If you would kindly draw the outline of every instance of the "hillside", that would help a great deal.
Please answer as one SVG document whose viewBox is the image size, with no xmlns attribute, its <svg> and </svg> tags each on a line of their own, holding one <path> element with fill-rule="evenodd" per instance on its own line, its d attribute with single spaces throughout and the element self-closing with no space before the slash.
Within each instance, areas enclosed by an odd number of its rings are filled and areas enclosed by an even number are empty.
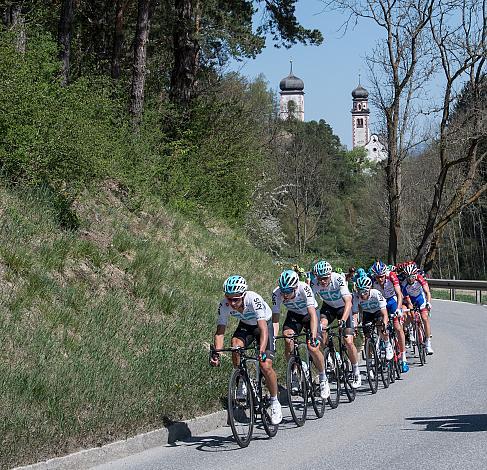
<svg viewBox="0 0 487 470">
<path fill-rule="evenodd" d="M 42 193 L 23 194 L 0 188 L 0 379 L 2 386 L 0 413 L 1 456 L 0 467 L 32 462 L 117 439 L 160 426 L 173 420 L 191 417 L 219 408 L 225 391 L 229 365 L 217 370 L 207 368 L 207 347 L 212 338 L 221 285 L 227 275 L 238 272 L 248 278 L 251 288 L 263 293 L 268 300 L 279 269 L 270 257 L 255 249 L 239 233 L 208 216 L 201 215 L 197 222 L 186 220 L 154 203 L 134 210 L 116 182 L 112 180 L 103 183 L 97 191 L 82 194 L 73 205 L 81 223 L 77 232 L 60 229 L 57 210 Z"/>
</svg>

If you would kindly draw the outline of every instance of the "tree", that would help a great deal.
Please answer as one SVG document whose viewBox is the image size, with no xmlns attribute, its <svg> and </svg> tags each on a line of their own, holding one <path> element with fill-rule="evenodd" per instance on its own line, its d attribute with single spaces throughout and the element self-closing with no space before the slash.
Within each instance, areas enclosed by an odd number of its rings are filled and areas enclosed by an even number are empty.
<svg viewBox="0 0 487 470">
<path fill-rule="evenodd" d="M 117 0 L 116 4 L 115 21 L 114 25 L 113 44 L 111 66 L 111 77 L 115 79 L 120 79 L 120 63 L 124 38 L 124 21 L 126 9 L 130 2 L 130 0 Z"/>
<path fill-rule="evenodd" d="M 236 58 L 253 57 L 261 51 L 265 44 L 265 36 L 268 32 L 277 44 L 289 47 L 296 42 L 320 44 L 323 38 L 319 31 L 306 29 L 298 23 L 294 13 L 297 0 L 258 0 L 254 2 L 250 0 L 210 0 L 203 2 L 199 0 L 175 0 L 173 19 L 173 48 L 174 60 L 171 78 L 171 100 L 186 107 L 195 95 L 197 84 L 202 48 L 204 46 L 205 57 L 210 60 L 216 57 L 223 61 L 230 56 Z M 258 9 L 254 7 L 254 3 L 258 6 L 263 5 L 264 21 L 254 32 L 252 20 Z"/>
<path fill-rule="evenodd" d="M 144 91 L 146 75 L 147 45 L 149 35 L 150 23 L 150 12 L 152 0 L 138 0 L 138 8 L 137 23 L 134 50 L 133 70 L 132 79 L 131 93 L 130 112 L 134 119 L 135 125 L 139 122 L 143 111 L 144 97 Z"/>
<path fill-rule="evenodd" d="M 425 31 L 433 12 L 437 0 L 410 0 L 398 2 L 394 0 L 360 1 L 339 0 L 329 3 L 349 13 L 346 28 L 353 21 L 363 18 L 371 20 L 385 32 L 386 42 L 381 40 L 372 54 L 366 56 L 373 86 L 372 101 L 383 114 L 386 134 L 388 155 L 386 171 L 389 212 L 389 236 L 388 259 L 389 263 L 396 263 L 401 229 L 401 203 L 402 179 L 401 164 L 407 153 L 406 134 L 410 120 L 411 104 L 414 95 L 431 72 L 428 67 L 418 68 L 418 63 L 426 56 L 427 44 L 424 38 Z"/>
<path fill-rule="evenodd" d="M 486 1 L 480 3 L 473 0 L 459 0 L 446 5 L 440 4 L 435 15 L 430 21 L 431 36 L 436 46 L 445 83 L 437 143 L 437 156 L 439 163 L 439 172 L 435 182 L 431 206 L 420 243 L 417 250 L 416 261 L 425 265 L 426 270 L 430 270 L 436 256 L 442 233 L 448 224 L 465 208 L 476 201 L 487 189 L 487 184 L 485 180 L 478 182 L 478 174 L 485 162 L 487 153 L 486 92 L 485 64 L 486 60 L 485 49 L 487 33 Z M 468 82 L 463 92 L 463 102 L 468 101 L 468 106 L 459 107 L 456 113 L 452 113 L 452 104 L 455 100 L 455 85 L 466 78 Z M 455 190 L 454 194 L 448 201 L 444 200 L 446 184 L 452 171 L 457 168 L 461 168 L 461 175 L 451 181 Z"/>
<path fill-rule="evenodd" d="M 58 41 L 60 49 L 59 56 L 62 61 L 61 82 L 63 86 L 67 85 L 69 80 L 70 62 L 72 27 L 74 16 L 75 0 L 62 0 L 60 16 L 58 28 Z"/>
</svg>

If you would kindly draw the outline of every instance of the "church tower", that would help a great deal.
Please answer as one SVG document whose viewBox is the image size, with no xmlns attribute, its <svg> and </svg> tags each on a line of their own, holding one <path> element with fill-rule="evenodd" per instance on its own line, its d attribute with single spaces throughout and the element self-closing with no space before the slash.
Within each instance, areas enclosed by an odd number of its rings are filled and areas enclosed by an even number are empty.
<svg viewBox="0 0 487 470">
<path fill-rule="evenodd" d="M 361 147 L 365 147 L 369 140 L 369 115 L 370 111 L 368 107 L 368 96 L 369 94 L 366 89 L 362 87 L 359 82 L 359 86 L 352 91 L 353 102 L 353 106 L 351 111 L 352 115 L 352 148 Z"/>
<path fill-rule="evenodd" d="M 293 74 L 292 65 L 292 60 L 291 65 L 290 74 L 280 81 L 280 108 L 279 115 L 280 119 L 285 120 L 291 117 L 300 121 L 304 121 L 304 82 Z"/>
</svg>

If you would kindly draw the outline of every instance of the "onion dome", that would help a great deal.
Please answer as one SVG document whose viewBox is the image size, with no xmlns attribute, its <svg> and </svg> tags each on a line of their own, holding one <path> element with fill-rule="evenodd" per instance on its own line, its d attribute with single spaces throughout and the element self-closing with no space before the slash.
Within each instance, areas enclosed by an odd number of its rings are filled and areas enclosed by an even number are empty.
<svg viewBox="0 0 487 470">
<path fill-rule="evenodd" d="M 367 99 L 369 94 L 368 91 L 359 84 L 351 93 L 353 98 L 356 99 Z"/>
</svg>

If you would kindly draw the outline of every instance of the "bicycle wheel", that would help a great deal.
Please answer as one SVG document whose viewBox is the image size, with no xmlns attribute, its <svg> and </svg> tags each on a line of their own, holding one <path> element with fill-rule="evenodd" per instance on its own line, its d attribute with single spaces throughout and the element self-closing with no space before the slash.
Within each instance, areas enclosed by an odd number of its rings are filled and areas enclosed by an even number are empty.
<svg viewBox="0 0 487 470">
<path fill-rule="evenodd" d="M 386 353 L 384 344 L 382 340 L 380 341 L 379 368 L 380 372 L 382 381 L 384 386 L 384 388 L 388 388 L 390 384 L 390 379 L 389 362 L 386 358 Z"/>
<path fill-rule="evenodd" d="M 274 437 L 277 433 L 279 426 L 272 424 L 271 417 L 269 411 L 270 403 L 270 399 L 271 395 L 266 385 L 266 381 L 264 376 L 260 373 L 259 386 L 261 395 L 260 404 L 260 412 L 263 425 L 265 431 L 269 437 Z"/>
<path fill-rule="evenodd" d="M 423 365 L 426 363 L 426 359 L 425 336 L 424 327 L 423 325 L 419 320 L 417 325 L 416 332 L 416 339 L 420 364 Z"/>
<path fill-rule="evenodd" d="M 398 337 L 394 337 L 394 353 L 393 374 L 394 378 L 398 380 L 401 378 L 402 368 L 402 354 L 400 351 L 399 346 L 399 342 L 397 338 Z"/>
<path fill-rule="evenodd" d="M 325 405 L 326 399 L 321 398 L 321 393 L 319 381 L 319 372 L 316 367 L 313 361 L 310 359 L 310 368 L 311 374 L 309 378 L 308 387 L 308 391 L 311 402 L 315 413 L 318 418 L 322 418 L 324 414 L 325 410 Z"/>
<path fill-rule="evenodd" d="M 339 374 L 340 374 L 337 360 L 336 355 L 334 351 L 332 351 L 327 347 L 324 352 L 325 369 L 329 384 L 330 388 L 330 395 L 328 401 L 329 406 L 333 409 L 337 407 L 339 403 L 340 395 L 340 381 Z"/>
<path fill-rule="evenodd" d="M 367 377 L 370 389 L 373 395 L 377 392 L 378 386 L 378 362 L 377 353 L 375 349 L 375 345 L 371 339 L 367 337 L 365 351 L 366 349 L 366 365 Z"/>
<path fill-rule="evenodd" d="M 345 392 L 349 401 L 350 402 L 354 401 L 356 396 L 356 390 L 352 387 L 353 375 L 353 370 L 351 362 L 345 349 L 342 352 L 343 363 L 342 361 L 342 376 Z"/>
<path fill-rule="evenodd" d="M 300 360 L 294 356 L 291 356 L 288 362 L 287 372 L 286 377 L 288 402 L 292 417 L 297 426 L 302 426 L 304 425 L 307 413 L 307 401 L 308 397 L 306 379 Z"/>
<path fill-rule="evenodd" d="M 255 417 L 254 412 L 254 399 L 250 382 L 248 378 L 240 369 L 235 369 L 232 374 L 229 382 L 228 393 L 228 415 L 231 428 L 235 439 L 239 446 L 243 448 L 248 446 L 252 435 Z M 245 392 L 240 394 L 236 392 Z"/>
</svg>

